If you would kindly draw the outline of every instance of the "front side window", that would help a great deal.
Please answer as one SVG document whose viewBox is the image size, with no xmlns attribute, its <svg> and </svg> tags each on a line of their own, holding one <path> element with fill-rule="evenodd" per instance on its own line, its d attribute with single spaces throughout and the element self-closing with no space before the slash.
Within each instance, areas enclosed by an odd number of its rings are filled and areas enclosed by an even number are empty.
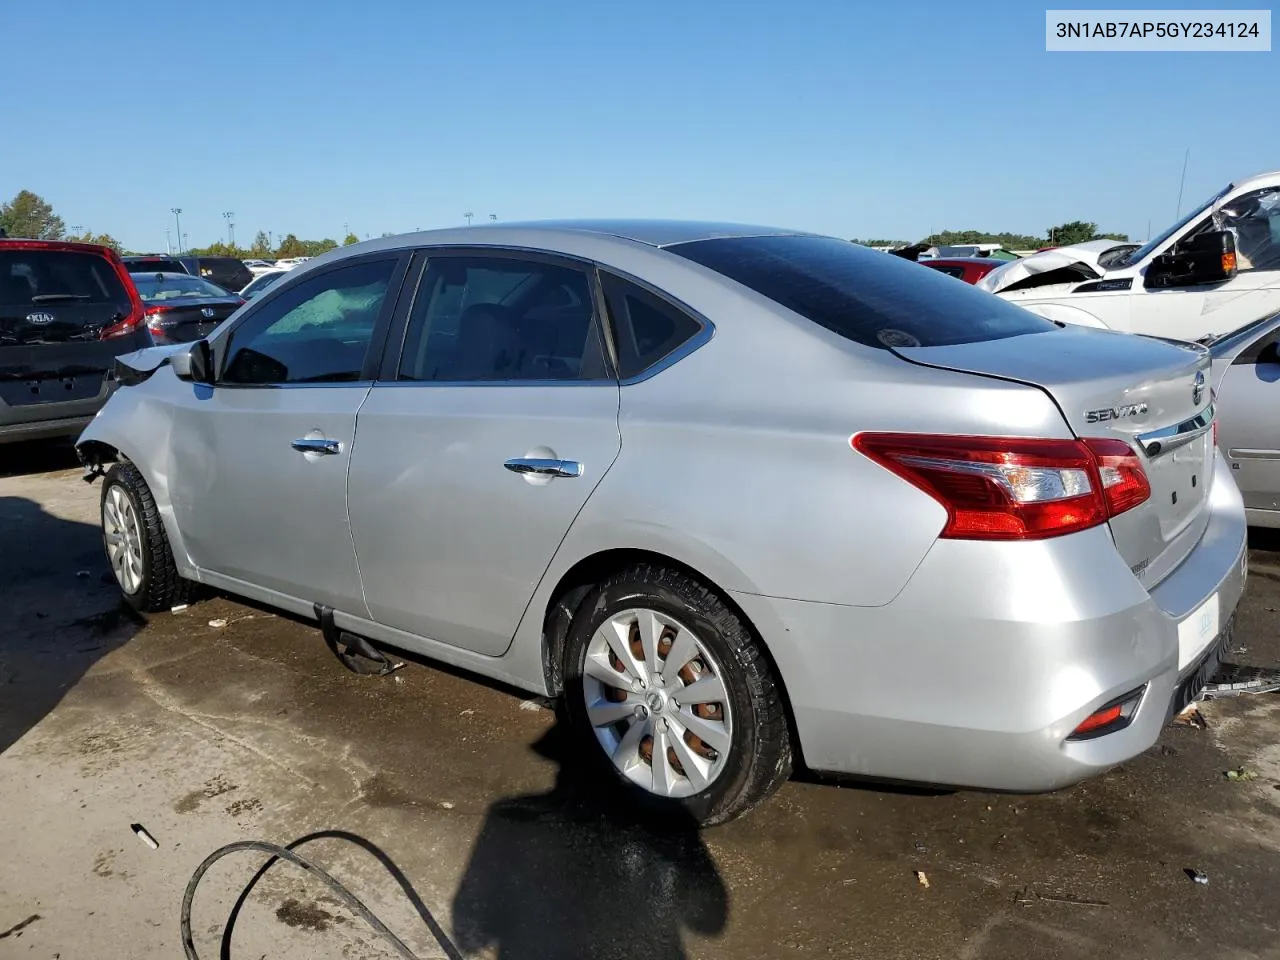
<svg viewBox="0 0 1280 960">
<path fill-rule="evenodd" d="M 440 256 L 430 259 L 421 279 L 407 331 L 399 373 L 400 380 L 438 382 L 536 381 L 570 381 L 604 379 L 609 375 L 589 278 L 585 271 L 553 263 L 487 256 Z"/>
<path fill-rule="evenodd" d="M 393 257 L 332 269 L 300 283 L 267 302 L 231 332 L 221 382 L 242 385 L 361 381 L 367 354 L 398 262 Z"/>
<path fill-rule="evenodd" d="M 1206 230 L 1228 230 L 1234 235 L 1237 253 L 1238 271 L 1243 272 L 1254 270 L 1280 270 L 1280 187 L 1270 187 L 1247 193 L 1223 203 L 1205 225 L 1197 229 L 1196 233 Z"/>
</svg>

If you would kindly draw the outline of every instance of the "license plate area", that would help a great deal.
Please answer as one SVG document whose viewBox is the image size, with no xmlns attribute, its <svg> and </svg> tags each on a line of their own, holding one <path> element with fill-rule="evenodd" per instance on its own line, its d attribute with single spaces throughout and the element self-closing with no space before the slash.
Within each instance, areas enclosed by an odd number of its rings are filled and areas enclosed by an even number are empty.
<svg viewBox="0 0 1280 960">
<path fill-rule="evenodd" d="M 60 377 L 49 377 L 25 380 L 0 380 L 0 400 L 11 407 L 48 403 L 69 402 L 90 399 L 98 396 L 102 388 L 104 373 L 99 372 Z"/>
<path fill-rule="evenodd" d="M 1234 626 L 1234 618 L 1232 616 L 1209 648 L 1195 664 L 1191 671 L 1180 680 L 1175 689 L 1171 702 L 1167 720 L 1171 719 L 1198 698 L 1212 678 L 1217 674 L 1231 645 Z"/>
</svg>

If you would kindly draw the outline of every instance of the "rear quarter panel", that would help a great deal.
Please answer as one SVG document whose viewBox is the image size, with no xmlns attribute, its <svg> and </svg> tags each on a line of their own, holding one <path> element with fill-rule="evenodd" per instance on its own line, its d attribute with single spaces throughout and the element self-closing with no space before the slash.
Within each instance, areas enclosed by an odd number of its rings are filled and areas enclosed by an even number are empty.
<svg viewBox="0 0 1280 960">
<path fill-rule="evenodd" d="M 1057 410 L 1040 391 L 995 380 L 916 367 L 886 352 L 857 346 L 740 287 L 686 283 L 680 298 L 716 325 L 713 339 L 684 359 L 648 379 L 622 386 L 620 408 L 621 454 L 571 528 L 552 567 L 562 570 L 599 550 L 641 548 L 664 553 L 693 567 L 725 590 L 869 607 L 889 603 L 901 590 L 944 526 L 946 513 L 936 501 L 851 449 L 851 435 L 866 430 L 1070 436 Z"/>
</svg>

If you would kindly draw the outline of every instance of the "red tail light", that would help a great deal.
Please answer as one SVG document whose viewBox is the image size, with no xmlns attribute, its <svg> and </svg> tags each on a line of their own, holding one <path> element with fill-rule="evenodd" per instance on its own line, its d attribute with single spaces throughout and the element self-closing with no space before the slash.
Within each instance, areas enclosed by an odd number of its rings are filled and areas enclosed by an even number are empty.
<svg viewBox="0 0 1280 960">
<path fill-rule="evenodd" d="M 129 299 L 130 309 L 129 315 L 117 322 L 103 328 L 99 334 L 99 338 L 105 340 L 129 335 L 135 332 L 144 321 L 144 306 L 133 280 L 122 260 L 112 249 L 106 248 L 105 253 L 125 290 Z"/>
<path fill-rule="evenodd" d="M 999 540 L 1041 539 L 1090 528 L 1146 500 L 1151 491 L 1138 457 L 1122 440 L 1063 440 L 863 433 L 852 437 L 852 447 L 933 497 L 949 512 L 941 538 Z"/>
</svg>

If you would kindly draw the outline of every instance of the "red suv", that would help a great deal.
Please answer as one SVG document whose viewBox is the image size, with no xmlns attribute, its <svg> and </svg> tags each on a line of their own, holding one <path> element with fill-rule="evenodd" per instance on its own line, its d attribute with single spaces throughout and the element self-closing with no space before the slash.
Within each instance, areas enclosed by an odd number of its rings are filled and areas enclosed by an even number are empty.
<svg viewBox="0 0 1280 960">
<path fill-rule="evenodd" d="M 0 441 L 77 435 L 106 401 L 115 383 L 108 375 L 116 356 L 152 345 L 144 323 L 144 305 L 120 257 L 110 248 L 93 244 L 0 238 Z"/>
</svg>

